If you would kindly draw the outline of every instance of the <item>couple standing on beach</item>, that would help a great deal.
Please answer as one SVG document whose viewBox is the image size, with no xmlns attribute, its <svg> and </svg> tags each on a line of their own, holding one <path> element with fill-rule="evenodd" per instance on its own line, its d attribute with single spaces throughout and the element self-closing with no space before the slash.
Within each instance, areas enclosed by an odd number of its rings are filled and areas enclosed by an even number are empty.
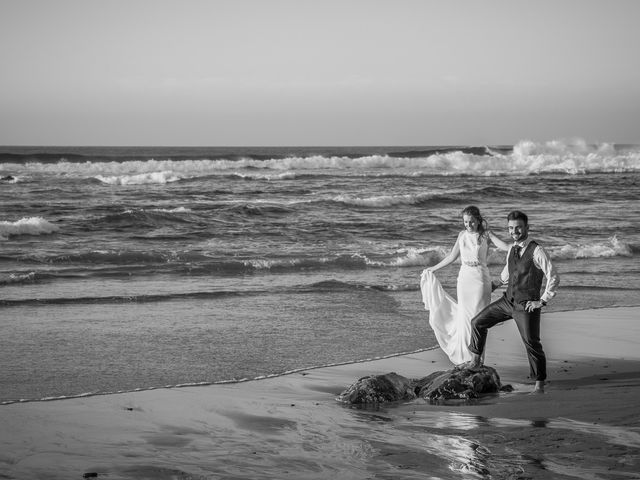
<svg viewBox="0 0 640 480">
<path fill-rule="evenodd" d="M 482 365 L 488 329 L 509 319 L 514 319 L 526 348 L 532 378 L 536 380 L 534 392 L 543 393 L 546 376 L 546 359 L 540 340 L 540 319 L 541 309 L 556 293 L 559 277 L 546 251 L 529 237 L 528 216 L 520 211 L 511 211 L 507 217 L 509 234 L 515 243 L 510 245 L 497 237 L 489 230 L 477 207 L 469 206 L 463 210 L 462 215 L 465 230 L 460 232 L 451 252 L 438 264 L 423 271 L 420 284 L 425 308 L 430 311 L 429 322 L 440 346 L 455 365 L 471 368 Z M 434 272 L 453 263 L 458 257 L 462 260 L 457 282 L 457 302 L 444 291 Z M 506 263 L 501 275 L 501 283 L 492 283 L 487 263 L 490 241 L 501 250 L 508 252 Z M 491 291 L 502 285 L 507 285 L 506 293 L 497 301 L 490 303 Z M 540 295 L 543 280 L 546 276 L 545 291 Z"/>
</svg>

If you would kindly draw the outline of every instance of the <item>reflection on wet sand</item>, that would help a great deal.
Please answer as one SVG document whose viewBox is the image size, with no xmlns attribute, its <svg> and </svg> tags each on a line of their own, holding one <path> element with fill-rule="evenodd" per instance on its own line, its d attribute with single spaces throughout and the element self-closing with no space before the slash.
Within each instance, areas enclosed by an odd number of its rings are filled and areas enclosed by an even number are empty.
<svg viewBox="0 0 640 480">
<path fill-rule="evenodd" d="M 422 454 L 420 465 L 427 463 L 432 474 L 446 470 L 495 479 L 525 478 L 532 479 L 563 478 L 597 479 L 616 478 L 633 478 L 632 473 L 640 463 L 640 433 L 634 428 L 587 423 L 565 418 L 516 420 L 504 418 L 488 418 L 464 413 L 418 409 L 409 411 L 407 406 L 401 409 L 375 413 L 353 412 L 358 421 L 380 422 L 379 428 L 369 429 L 369 441 L 377 453 L 373 457 L 396 468 L 420 468 L 416 459 Z"/>
<path fill-rule="evenodd" d="M 624 427 L 607 425 L 603 424 L 582 422 L 566 418 L 529 420 L 493 418 L 487 422 L 496 426 L 509 427 L 521 427 L 550 428 L 563 429 L 584 434 L 602 437 L 602 439 L 611 443 L 632 447 L 640 447 L 640 429 L 631 427 Z"/>
</svg>

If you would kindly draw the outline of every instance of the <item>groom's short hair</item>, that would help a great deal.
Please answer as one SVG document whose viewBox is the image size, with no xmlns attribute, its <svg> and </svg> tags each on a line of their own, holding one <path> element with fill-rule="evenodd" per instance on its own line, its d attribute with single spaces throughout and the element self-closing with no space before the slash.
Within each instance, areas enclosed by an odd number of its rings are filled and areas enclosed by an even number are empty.
<svg viewBox="0 0 640 480">
<path fill-rule="evenodd" d="M 518 210 L 514 210 L 509 213 L 507 217 L 508 222 L 509 221 L 514 220 L 522 220 L 526 226 L 527 224 L 528 226 L 528 216 L 523 212 Z"/>
</svg>

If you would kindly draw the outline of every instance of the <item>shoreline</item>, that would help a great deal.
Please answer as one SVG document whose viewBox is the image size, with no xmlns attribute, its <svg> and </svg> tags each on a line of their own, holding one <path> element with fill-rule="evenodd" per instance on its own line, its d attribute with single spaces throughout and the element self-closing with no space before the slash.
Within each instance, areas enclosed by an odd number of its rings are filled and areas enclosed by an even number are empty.
<svg viewBox="0 0 640 480">
<path fill-rule="evenodd" d="M 640 469 L 640 408 L 636 400 L 640 390 L 640 344 L 639 306 L 543 313 L 541 337 L 547 355 L 549 377 L 545 395 L 528 395 L 533 383 L 527 380 L 528 362 L 514 322 L 508 322 L 490 329 L 485 363 L 497 369 L 502 381 L 513 385 L 515 392 L 486 397 L 469 404 L 432 405 L 420 400 L 397 405 L 357 408 L 340 405 L 334 397 L 362 376 L 394 371 L 412 379 L 453 367 L 438 348 L 353 363 L 314 367 L 254 381 L 166 388 L 0 405 L 0 469 L 7 478 L 81 478 L 86 474 L 113 479 L 168 478 L 325 478 L 333 476 L 348 478 L 417 478 L 429 472 L 434 478 L 451 478 L 451 472 L 491 475 L 495 478 L 514 478 L 520 471 L 524 478 L 629 478 Z"/>
<path fill-rule="evenodd" d="M 273 379 L 283 376 L 320 369 L 361 363 L 365 363 L 397 357 L 401 357 L 440 348 L 437 346 L 423 348 L 412 351 L 396 353 L 382 356 L 320 365 L 307 367 L 302 367 L 278 373 L 268 374 L 250 378 L 233 379 L 207 382 L 209 381 L 171 385 L 146 387 L 137 389 L 105 392 L 90 392 L 66 396 L 0 401 L 0 407 L 3 405 L 9 405 L 18 403 L 22 404 L 26 403 L 60 401 L 78 398 L 87 398 L 97 396 L 102 396 L 115 395 L 165 389 L 175 389 L 195 387 L 202 387 L 220 385 L 236 384 Z"/>
<path fill-rule="evenodd" d="M 296 368 L 278 373 L 267 374 L 249 378 L 229 379 L 214 381 L 207 381 L 170 385 L 163 385 L 137 388 L 128 390 L 107 391 L 103 392 L 90 392 L 60 396 L 55 396 L 39 398 L 25 398 L 21 399 L 0 401 L 0 408 L 4 405 L 29 403 L 38 402 L 46 402 L 67 400 L 77 398 L 87 398 L 95 396 L 115 395 L 140 392 L 152 390 L 173 389 L 243 383 L 257 381 L 267 380 L 283 376 L 314 370 L 339 366 L 370 362 L 415 354 L 432 350 L 439 349 L 438 345 L 426 347 L 410 351 L 396 353 L 375 357 L 360 359 Z M 640 308 L 640 305 L 623 305 L 617 306 L 590 307 L 585 311 L 624 308 Z M 551 314 L 573 312 L 577 310 L 565 309 L 560 309 L 556 310 L 552 309 L 549 313 Z"/>
</svg>

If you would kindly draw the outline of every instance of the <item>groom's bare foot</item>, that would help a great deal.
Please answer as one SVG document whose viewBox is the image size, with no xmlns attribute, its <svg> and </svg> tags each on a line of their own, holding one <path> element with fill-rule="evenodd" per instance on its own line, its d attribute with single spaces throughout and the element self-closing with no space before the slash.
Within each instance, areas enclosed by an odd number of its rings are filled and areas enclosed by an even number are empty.
<svg viewBox="0 0 640 480">
<path fill-rule="evenodd" d="M 544 382 L 542 381 L 536 381 L 534 389 L 531 393 L 533 395 L 544 394 Z"/>
</svg>

